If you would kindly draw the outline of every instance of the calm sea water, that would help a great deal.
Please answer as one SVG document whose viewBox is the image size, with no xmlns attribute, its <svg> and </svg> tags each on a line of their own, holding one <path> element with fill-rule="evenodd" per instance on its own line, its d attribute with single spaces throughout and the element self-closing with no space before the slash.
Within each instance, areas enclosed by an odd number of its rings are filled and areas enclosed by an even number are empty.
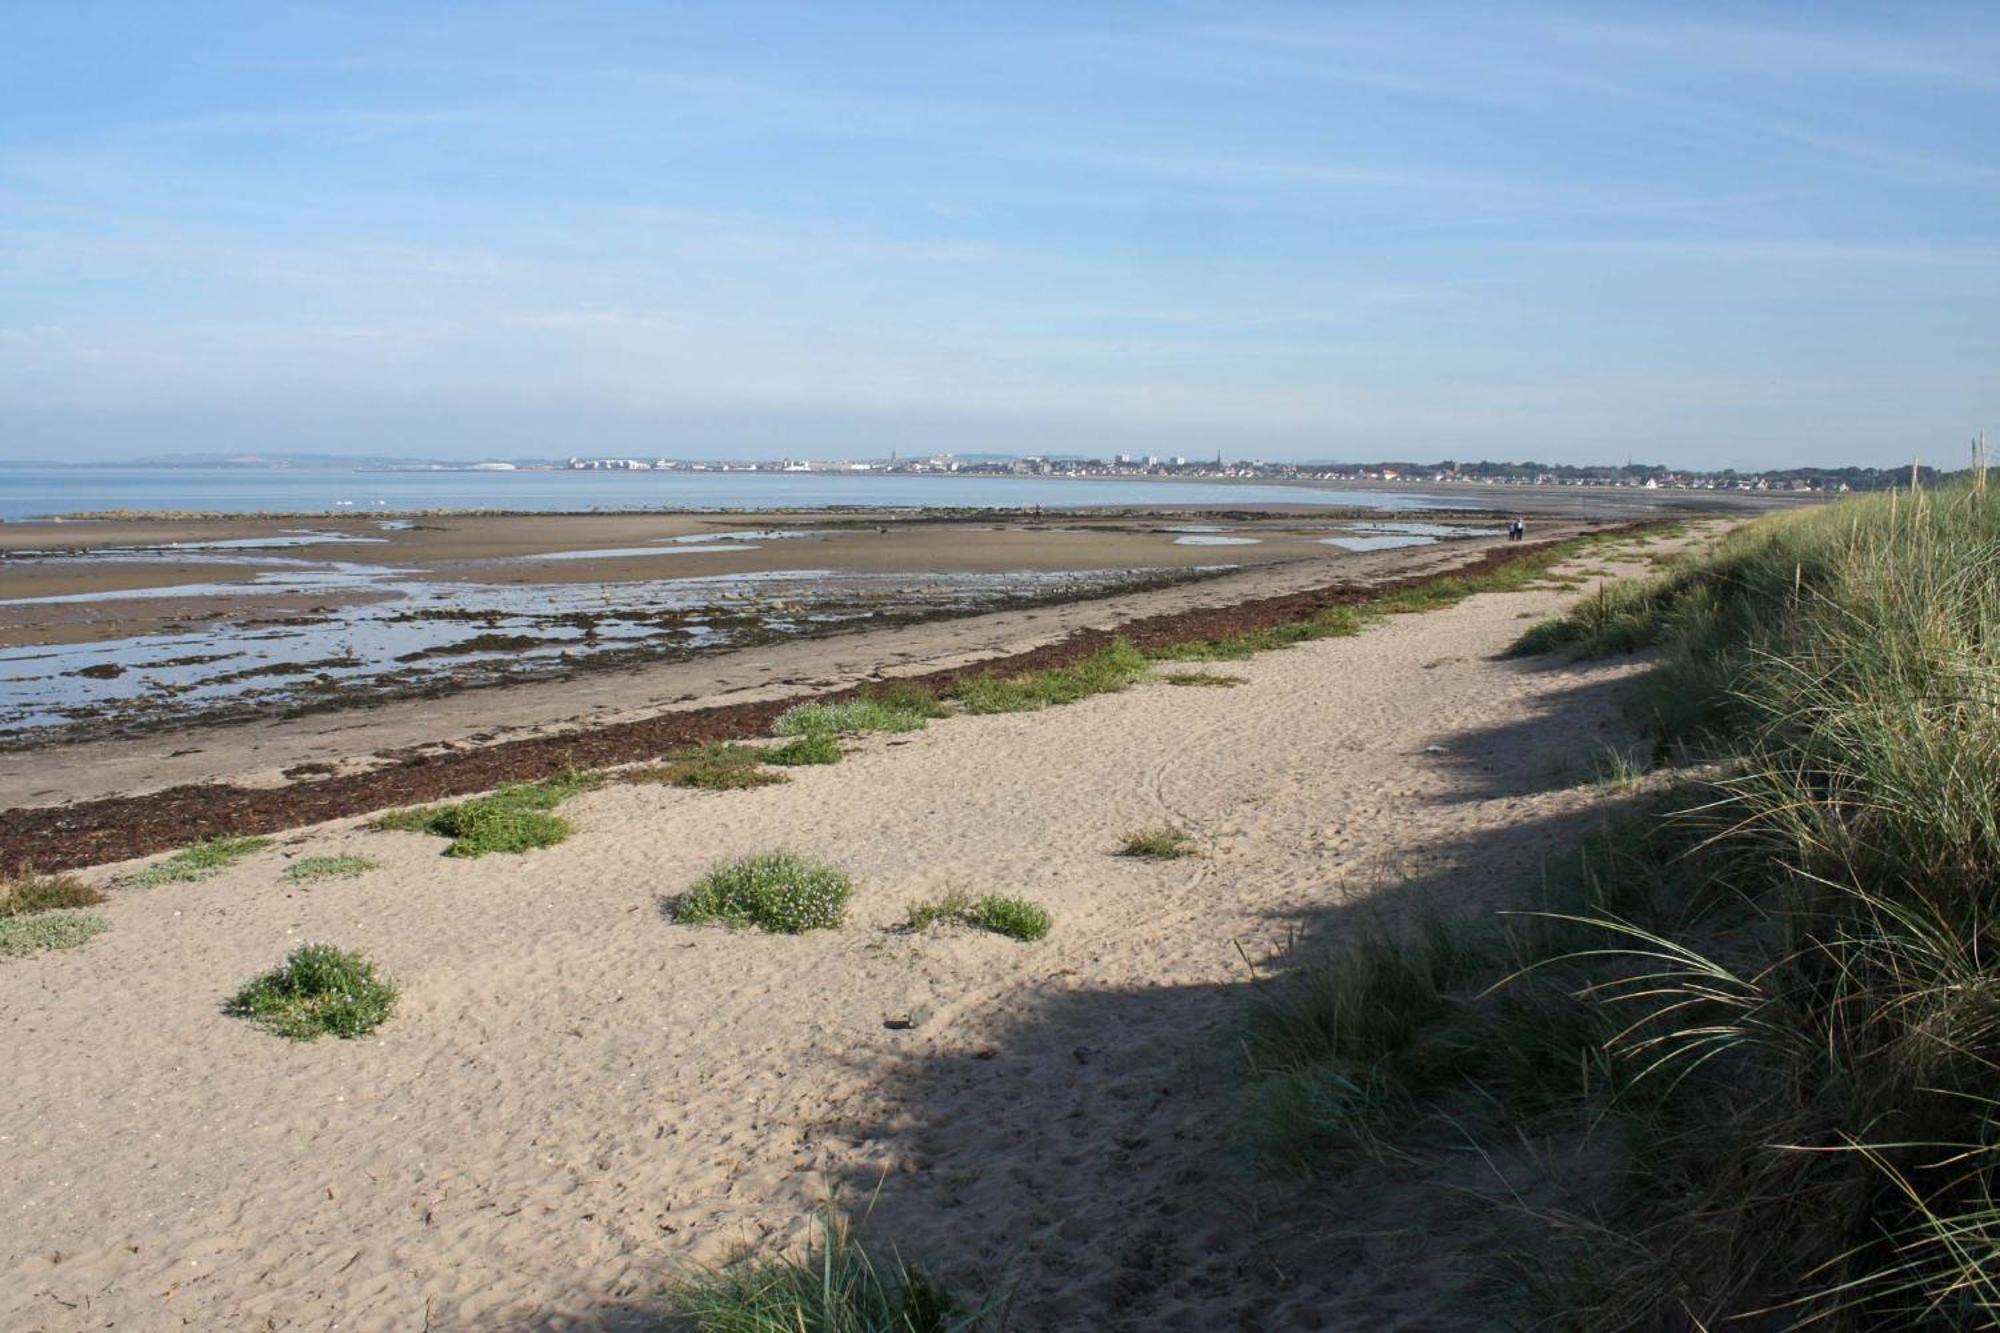
<svg viewBox="0 0 2000 1333">
<path fill-rule="evenodd" d="M 778 473 L 412 472 L 300 469 L 284 470 L 0 467 L 0 519 L 117 509 L 223 512 L 342 512 L 445 508 L 571 511 L 596 508 L 785 509 L 839 506 L 1023 508 L 1033 507 L 1157 505 L 1220 507 L 1262 504 L 1346 506 L 1380 509 L 1475 507 L 1479 502 L 1383 492 L 1362 492 L 1245 484 Z"/>
</svg>

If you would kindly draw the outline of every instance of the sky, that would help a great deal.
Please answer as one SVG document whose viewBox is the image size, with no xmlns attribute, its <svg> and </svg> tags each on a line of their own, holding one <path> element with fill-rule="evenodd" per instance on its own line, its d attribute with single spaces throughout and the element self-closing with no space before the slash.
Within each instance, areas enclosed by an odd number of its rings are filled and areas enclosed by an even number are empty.
<svg viewBox="0 0 2000 1333">
<path fill-rule="evenodd" d="M 2000 5 L 1957 5 L 953 3 L 185 3 L 0 2 L 0 460 L 91 461 L 184 451 L 301 451 L 456 458 L 629 454 L 711 457 L 1146 451 L 1272 459 L 1482 458 L 1750 467 L 1962 461 L 1971 433 L 2000 426 Z"/>
</svg>

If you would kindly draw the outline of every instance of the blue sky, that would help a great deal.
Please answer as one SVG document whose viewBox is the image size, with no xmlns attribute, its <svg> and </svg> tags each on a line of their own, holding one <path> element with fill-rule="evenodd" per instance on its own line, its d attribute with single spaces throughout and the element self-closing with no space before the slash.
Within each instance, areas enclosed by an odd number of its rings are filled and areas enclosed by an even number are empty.
<svg viewBox="0 0 2000 1333">
<path fill-rule="evenodd" d="M 285 449 L 462 457 L 599 453 L 871 455 L 899 449 L 1197 452 L 1272 458 L 1478 457 L 1754 466 L 1962 459 L 1967 436 L 2000 413 L 2000 5 L 1006 4 L 99 4 L 8 1 L 0 70 L 0 458 L 90 459 L 189 449 Z"/>
</svg>

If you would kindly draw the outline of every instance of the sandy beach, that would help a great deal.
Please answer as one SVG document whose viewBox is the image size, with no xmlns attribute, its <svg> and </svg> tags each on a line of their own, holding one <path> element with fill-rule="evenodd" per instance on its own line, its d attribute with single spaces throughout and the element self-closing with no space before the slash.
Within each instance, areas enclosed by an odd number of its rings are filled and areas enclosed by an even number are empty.
<svg viewBox="0 0 2000 1333">
<path fill-rule="evenodd" d="M 13 1074 L 0 1099 L 0 1216 L 7 1218 L 0 1324 L 23 1328 L 617 1329 L 646 1327 L 678 1266 L 799 1240 L 811 1210 L 829 1200 L 868 1217 L 866 1229 L 977 1290 L 1011 1285 L 1019 1328 L 1441 1328 L 1475 1234 L 1407 1207 L 1394 1174 L 1340 1185 L 1308 1211 L 1249 1172 L 1230 1145 L 1229 1026 L 1255 971 L 1291 945 L 1424 896 L 1467 912 L 1495 904 L 1611 799 L 1593 778 L 1604 749 L 1628 740 L 1617 689 L 1641 664 L 1500 659 L 1523 626 L 1580 594 L 1554 588 L 1480 595 L 1444 611 L 1394 617 L 1362 634 L 1198 668 L 1239 683 L 1197 690 L 1154 681 L 1040 713 L 943 719 L 912 735 L 859 740 L 839 766 L 796 770 L 786 785 L 725 793 L 613 784 L 570 801 L 577 836 L 542 852 L 456 862 L 424 834 L 369 832 L 357 818 L 297 829 L 208 881 L 112 891 L 105 935 L 76 951 L 0 961 L 0 1025 Z M 304 939 L 363 949 L 404 986 L 396 1017 L 368 1039 L 293 1046 L 218 1012 L 232 990 Z M 846 926 L 795 938 L 676 925 L 662 907 L 716 859 L 779 847 L 829 860 L 859 884 Z M 1025 894 L 1054 913 L 1055 931 L 1036 945 L 950 928 L 914 934 L 896 928 L 911 904 L 954 889 Z M 924 642 L 910 644 L 732 677 L 743 693 L 838 685 L 895 664 L 978 654 L 979 638 Z M 325 731 L 198 755 L 161 777 L 236 776 L 422 729 L 414 713 L 340 743 Z M 1114 855 L 1122 834 L 1165 821 L 1194 834 L 1201 856 L 1157 865 Z M 295 858 L 343 853 L 383 863 L 362 877 L 301 887 L 280 877 Z M 97 752 L 100 791 L 145 789 L 138 753 Z M 1019 619 L 982 628 L 985 648 L 1060 633 Z M 1593 554 L 1571 567 L 1593 579 L 1643 569 Z M 32 773 L 14 767 L 4 805 L 36 804 Z M 43 787 L 90 795 L 83 762 Z M 577 724 L 527 704 L 521 727 Z M 102 884 L 136 864 L 92 867 Z"/>
</svg>

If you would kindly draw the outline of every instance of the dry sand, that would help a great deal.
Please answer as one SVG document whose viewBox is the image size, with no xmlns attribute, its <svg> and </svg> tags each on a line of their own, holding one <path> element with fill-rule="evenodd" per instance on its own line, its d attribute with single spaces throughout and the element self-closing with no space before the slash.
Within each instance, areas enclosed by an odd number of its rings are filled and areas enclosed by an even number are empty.
<svg viewBox="0 0 2000 1333">
<path fill-rule="evenodd" d="M 1496 659 L 1527 622 L 1575 594 L 1482 595 L 1454 609 L 1207 670 L 1245 678 L 1235 689 L 1144 686 L 1040 714 L 947 719 L 914 736 L 867 741 L 839 767 L 799 770 L 788 785 L 733 794 L 615 785 L 573 800 L 574 840 L 528 856 L 449 861 L 437 840 L 337 824 L 302 831 L 207 882 L 119 892 L 103 910 L 113 930 L 79 951 L 1 962 L 0 1327 L 26 1329 L 608 1329 L 642 1326 L 676 1264 L 792 1239 L 823 1199 L 873 1210 L 869 1228 L 973 1285 L 1009 1272 L 1018 1281 L 1017 1326 L 1030 1329 L 1441 1328 L 1461 1236 L 1410 1235 L 1393 1209 L 1302 1235 L 1260 1219 L 1258 1187 L 1231 1154 L 1227 1028 L 1255 960 L 1424 888 L 1469 908 L 1492 902 L 1607 799 L 1589 778 L 1604 744 L 1623 739 L 1616 686 L 1640 667 Z M 218 1013 L 228 994 L 304 939 L 365 949 L 405 986 L 398 1015 L 371 1039 L 296 1047 Z M 861 885 L 846 928 L 792 939 L 672 925 L 659 906 L 715 859 L 777 846 L 835 861 Z M 953 888 L 1026 894 L 1054 911 L 1056 931 L 1036 946 L 968 932 L 909 936 L 892 929 L 912 903 Z M 1166 820 L 1196 832 L 1204 857 L 1156 865 L 1110 855 L 1123 832 Z M 346 853 L 386 863 L 367 877 L 296 888 L 279 877 L 291 857 Z M 922 1006 L 930 1020 L 905 1031 L 884 1022 Z"/>
</svg>

